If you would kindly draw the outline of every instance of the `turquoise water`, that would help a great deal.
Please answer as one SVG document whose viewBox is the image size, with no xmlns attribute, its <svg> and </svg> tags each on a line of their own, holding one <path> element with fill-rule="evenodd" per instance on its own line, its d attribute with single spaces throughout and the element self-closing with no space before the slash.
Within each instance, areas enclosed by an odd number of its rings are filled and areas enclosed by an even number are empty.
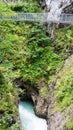
<svg viewBox="0 0 73 130">
<path fill-rule="evenodd" d="M 42 119 L 40 118 L 35 115 L 34 110 L 32 103 L 26 102 L 20 102 L 19 105 L 19 113 L 22 125 L 23 129 L 24 130 L 47 130 L 47 123 L 45 119 Z"/>
</svg>

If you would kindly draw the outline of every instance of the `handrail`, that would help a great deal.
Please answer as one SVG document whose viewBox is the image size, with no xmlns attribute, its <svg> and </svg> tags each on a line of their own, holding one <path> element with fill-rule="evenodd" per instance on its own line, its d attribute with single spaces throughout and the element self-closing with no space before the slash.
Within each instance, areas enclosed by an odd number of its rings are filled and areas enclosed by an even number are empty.
<svg viewBox="0 0 73 130">
<path fill-rule="evenodd" d="M 52 15 L 49 13 L 19 13 L 21 12 L 17 13 L 12 14 L 14 15 L 6 15 L 8 14 L 5 12 L 1 12 L 0 15 L 0 20 L 6 20 L 21 21 L 36 22 L 40 22 L 44 23 L 48 22 L 47 23 L 51 22 L 56 23 L 66 23 L 73 24 L 73 14 L 65 14 L 65 13 L 57 15 L 59 14 L 56 14 Z M 9 14 L 9 11 L 8 13 Z"/>
</svg>

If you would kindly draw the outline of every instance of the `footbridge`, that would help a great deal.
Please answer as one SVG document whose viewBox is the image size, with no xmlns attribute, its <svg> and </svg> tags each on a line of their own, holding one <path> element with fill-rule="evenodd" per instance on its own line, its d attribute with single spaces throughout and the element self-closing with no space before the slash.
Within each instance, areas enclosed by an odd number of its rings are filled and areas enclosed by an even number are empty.
<svg viewBox="0 0 73 130">
<path fill-rule="evenodd" d="M 48 23 L 62 23 L 73 24 L 73 14 L 64 14 L 66 13 L 60 14 L 56 14 L 42 13 L 16 13 L 12 15 L 9 15 L 9 11 L 7 16 L 7 13 L 2 12 L 1 14 L 0 12 L 0 20 L 9 20 L 18 21 L 33 22 Z"/>
</svg>

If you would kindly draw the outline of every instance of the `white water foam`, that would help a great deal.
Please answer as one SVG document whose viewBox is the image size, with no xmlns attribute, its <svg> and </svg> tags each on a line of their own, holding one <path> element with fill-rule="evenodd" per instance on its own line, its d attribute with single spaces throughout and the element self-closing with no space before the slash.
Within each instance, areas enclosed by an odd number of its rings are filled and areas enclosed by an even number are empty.
<svg viewBox="0 0 73 130">
<path fill-rule="evenodd" d="M 20 117 L 22 124 L 23 130 L 47 130 L 47 123 L 45 119 L 42 119 L 36 116 L 34 112 L 33 105 L 31 103 L 25 102 L 20 102 L 19 105 L 19 111 Z"/>
</svg>

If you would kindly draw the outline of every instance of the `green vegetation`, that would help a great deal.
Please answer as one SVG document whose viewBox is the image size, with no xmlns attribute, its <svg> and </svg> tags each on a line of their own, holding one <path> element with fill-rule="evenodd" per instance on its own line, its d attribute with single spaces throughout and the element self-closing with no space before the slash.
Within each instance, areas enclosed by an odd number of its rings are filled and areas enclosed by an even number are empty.
<svg viewBox="0 0 73 130">
<path fill-rule="evenodd" d="M 62 70 L 60 70 L 60 72 L 54 77 L 57 79 L 56 86 L 55 96 L 57 100 L 56 101 L 56 110 L 58 107 L 58 111 L 59 110 L 65 114 L 66 115 L 67 115 L 66 111 L 69 107 L 70 111 L 73 111 L 73 106 L 72 108 L 73 102 L 73 60 L 70 55 L 73 53 L 69 53 L 65 51 L 68 50 L 66 49 L 73 50 L 73 25 L 70 25 L 70 26 L 60 29 L 56 31 L 57 38 L 54 42 L 53 44 L 54 48 L 55 51 L 62 56 L 65 60 L 68 56 L 69 57 L 68 62 L 67 60 L 66 64 Z M 65 127 L 69 130 L 72 130 L 73 128 L 73 118 L 69 118 L 71 119 L 67 122 Z"/>
<path fill-rule="evenodd" d="M 69 130 L 73 130 L 73 115 L 70 120 L 68 122 L 65 127 Z"/>
<path fill-rule="evenodd" d="M 40 78 L 48 76 L 48 74 L 50 74 L 54 73 L 55 69 L 60 66 L 60 63 L 59 63 L 61 60 L 60 56 L 56 55 L 53 51 L 53 49 L 50 45 L 50 40 L 48 36 L 46 36 L 46 34 L 45 30 L 43 30 L 41 25 L 37 26 L 39 25 L 34 25 L 34 27 L 31 27 L 31 31 L 30 32 L 27 36 L 28 36 L 27 39 L 28 39 L 27 43 L 28 41 L 27 46 L 27 52 L 26 63 L 22 65 L 21 71 L 23 75 L 23 79 L 29 80 L 33 83 L 34 81 L 34 83 L 38 81 Z M 53 63 L 52 61 L 53 59 Z"/>
<path fill-rule="evenodd" d="M 56 39 L 53 44 L 54 48 L 55 49 L 57 53 L 61 53 L 59 54 L 65 58 L 67 58 L 66 50 L 69 49 L 69 50 L 73 50 L 73 25 L 69 25 L 71 26 L 67 26 L 67 27 L 56 30 L 55 34 L 57 38 Z M 64 55 L 65 55 L 65 56 L 64 57 Z"/>
<path fill-rule="evenodd" d="M 14 88 L 12 84 L 8 78 L 6 76 L 5 70 L 4 72 L 5 76 L 2 74 L 3 72 L 4 71 L 0 71 L 0 95 L 2 99 L 0 101 L 0 113 L 4 114 L 3 115 L 3 118 L 2 118 L 0 126 L 0 130 L 4 130 L 7 126 L 8 124 L 6 120 L 11 120 L 11 118 L 13 115 L 17 116 L 18 112 L 16 107 L 17 106 L 13 104 L 16 104 L 16 95 L 17 97 L 16 89 L 14 92 Z M 1 69 L 3 70 L 4 69 L 0 68 Z"/>
<path fill-rule="evenodd" d="M 57 87 L 55 95 L 57 99 L 56 105 L 56 109 L 57 108 L 62 112 L 66 115 L 65 116 L 67 115 L 66 111 L 68 108 L 71 113 L 73 110 L 73 106 L 72 108 L 73 102 L 73 62 L 70 62 L 69 65 L 65 66 L 63 70 L 61 71 L 60 72 L 57 77 L 58 78 L 59 78 L 57 82 L 56 87 Z M 65 127 L 69 130 L 72 130 L 73 128 L 73 118 L 72 118 L 67 122 Z"/>
<path fill-rule="evenodd" d="M 14 128 L 14 127 L 18 129 L 16 130 L 20 130 L 18 126 L 18 124 L 14 125 L 10 127 L 9 128 L 9 123 L 12 119 L 13 117 L 16 118 L 17 118 L 18 114 L 17 106 L 16 105 L 18 101 L 18 95 L 23 91 L 16 89 L 18 88 L 14 88 L 13 81 L 15 79 L 22 76 L 21 70 L 22 72 L 22 66 L 25 65 L 27 57 L 29 52 L 26 50 L 28 49 L 27 42 L 28 42 L 27 35 L 30 30 L 31 29 L 33 25 L 24 23 L 25 22 L 20 22 L 4 21 L 0 21 L 0 55 L 0 96 L 1 100 L 0 101 L 0 115 L 2 115 L 2 117 L 0 121 L 0 130 L 10 130 Z M 12 15 L 16 12 L 14 12 L 15 8 L 17 8 L 17 12 L 19 8 L 18 4 L 16 4 L 14 5 L 15 7 L 12 5 L 8 5 L 7 3 L 0 3 L 0 11 L 3 12 L 8 12 L 8 15 Z M 28 8 L 29 6 L 27 5 L 27 9 L 28 9 L 31 11 L 33 6 L 34 6 L 34 3 L 30 3 L 32 4 L 30 8 L 30 9 Z M 25 7 L 24 8 L 24 12 L 26 12 Z M 23 6 L 19 4 L 21 7 Z M 24 53 L 26 54 L 22 54 L 22 52 Z M 22 8 L 21 11 L 23 11 Z M 37 5 L 36 7 L 38 8 Z M 34 7 L 33 9 L 34 12 Z M 28 30 L 27 32 L 25 31 Z"/>
<path fill-rule="evenodd" d="M 18 115 L 17 106 L 16 106 L 18 98 L 18 96 L 22 90 L 20 90 L 14 86 L 13 81 L 17 78 L 21 77 L 25 81 L 30 81 L 33 85 L 38 83 L 39 82 L 43 79 L 48 82 L 49 78 L 50 80 L 53 74 L 54 75 L 57 68 L 61 68 L 63 64 L 65 59 L 67 58 L 68 54 L 66 54 L 66 49 L 73 49 L 73 25 L 69 26 L 65 28 L 56 30 L 56 33 L 55 31 L 57 37 L 53 43 L 51 43 L 50 36 L 46 36 L 46 31 L 44 25 L 43 25 L 39 23 L 27 23 L 23 22 L 5 21 L 0 21 L 0 99 L 0 114 L 2 114 L 2 117 L 0 121 L 0 130 L 10 130 L 17 126 L 17 130 L 20 130 L 17 124 L 12 126 L 10 126 L 9 125 L 8 120 L 11 120 L 13 116 L 15 119 Z M 57 79 L 59 76 L 59 80 L 57 82 L 57 89 L 55 95 L 57 99 L 57 106 L 59 110 L 63 111 L 72 103 L 73 97 L 72 99 L 73 91 L 73 62 L 71 62 L 66 68 L 65 66 L 63 71 L 62 69 L 57 76 Z M 41 10 L 37 2 L 32 0 L 28 0 L 28 1 L 12 4 L 11 5 L 6 3 L 0 3 L 0 11 L 7 12 L 5 11 L 9 12 L 8 15 L 15 14 L 15 12 L 41 12 Z M 47 94 L 48 90 L 46 86 L 43 86 L 40 91 L 41 95 L 45 98 Z M 67 125 L 68 130 L 72 130 L 73 126 L 72 124 L 73 120 L 71 119 L 68 126 Z"/>
<path fill-rule="evenodd" d="M 41 91 L 41 96 L 45 98 L 48 92 L 48 90 L 47 86 L 45 86 L 41 88 L 40 93 Z"/>
<path fill-rule="evenodd" d="M 41 9 L 38 3 L 37 2 L 37 1 L 30 0 L 26 0 L 22 1 L 22 0 L 19 2 L 15 2 L 15 5 L 14 3 L 10 4 L 11 9 L 17 12 L 26 12 L 24 13 L 28 12 L 32 12 L 30 13 L 37 12 L 41 12 Z"/>
<path fill-rule="evenodd" d="M 73 98 L 73 63 L 72 61 L 69 65 L 65 66 L 65 68 L 61 71 L 60 72 L 58 75 L 58 77 L 61 79 L 58 80 L 56 86 L 57 84 L 56 96 L 58 100 L 59 104 L 59 108 L 60 107 L 62 111 L 68 107 L 71 103 Z"/>
</svg>

